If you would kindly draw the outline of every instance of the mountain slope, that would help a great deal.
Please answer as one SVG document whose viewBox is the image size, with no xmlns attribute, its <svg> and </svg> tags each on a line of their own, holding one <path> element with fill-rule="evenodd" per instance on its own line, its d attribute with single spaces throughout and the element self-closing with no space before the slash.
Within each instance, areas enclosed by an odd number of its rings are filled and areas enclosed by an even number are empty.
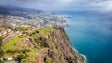
<svg viewBox="0 0 112 63">
<path fill-rule="evenodd" d="M 0 49 L 2 53 L 1 58 L 6 58 L 4 59 L 12 58 L 12 61 L 14 61 L 18 63 L 85 63 L 85 58 L 79 54 L 75 51 L 73 49 L 70 43 L 70 41 L 64 30 L 65 29 L 60 28 L 56 28 L 48 26 L 44 27 L 39 29 L 40 30 L 34 29 L 33 28 L 31 32 L 31 28 L 27 28 L 28 29 L 24 31 L 26 32 L 21 31 L 17 34 L 18 33 L 12 33 L 16 36 L 14 36 L 8 40 L 7 41 L 5 37 L 2 41 L 1 49 Z M 7 62 L 6 60 L 2 60 L 3 62 Z M 30 32 L 28 32 L 29 30 L 30 29 Z M 23 35 L 20 34 L 22 33 Z M 10 36 L 9 34 L 8 36 Z"/>
<path fill-rule="evenodd" d="M 46 13 L 39 13 L 42 11 L 37 12 L 36 10 L 27 9 L 10 7 L 11 8 L 4 7 L 0 7 L 1 11 L 0 9 L 0 63 L 85 63 L 85 58 L 73 49 L 71 45 L 70 41 L 67 35 L 64 30 L 65 25 L 65 20 L 61 17 L 59 15 L 55 15 Z"/>
</svg>

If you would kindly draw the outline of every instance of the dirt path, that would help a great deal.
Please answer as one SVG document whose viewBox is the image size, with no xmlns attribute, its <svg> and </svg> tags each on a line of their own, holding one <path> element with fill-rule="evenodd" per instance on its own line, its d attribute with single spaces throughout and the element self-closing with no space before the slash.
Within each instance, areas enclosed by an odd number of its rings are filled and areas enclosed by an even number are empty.
<svg viewBox="0 0 112 63">
<path fill-rule="evenodd" d="M 6 43 L 15 36 L 15 33 L 14 33 L 10 35 L 9 35 L 3 39 L 2 45 Z"/>
</svg>

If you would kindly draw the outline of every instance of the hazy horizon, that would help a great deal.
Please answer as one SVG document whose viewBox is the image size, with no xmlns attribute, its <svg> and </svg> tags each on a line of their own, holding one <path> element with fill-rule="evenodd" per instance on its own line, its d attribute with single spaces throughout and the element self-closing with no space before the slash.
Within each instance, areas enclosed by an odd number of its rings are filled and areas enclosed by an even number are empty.
<svg viewBox="0 0 112 63">
<path fill-rule="evenodd" d="M 77 11 L 75 10 L 80 11 L 86 11 L 84 10 L 89 11 L 94 11 L 103 12 L 107 12 L 112 11 L 112 3 L 111 5 L 112 1 L 112 0 L 93 0 L 95 1 L 87 0 L 0 0 L 0 5 L 5 5 L 9 6 L 7 5 L 16 6 L 27 8 L 31 8 L 45 10 L 56 10 L 61 11 L 59 10 L 63 11 L 61 10 L 72 11 L 70 10 L 75 11 Z"/>
</svg>

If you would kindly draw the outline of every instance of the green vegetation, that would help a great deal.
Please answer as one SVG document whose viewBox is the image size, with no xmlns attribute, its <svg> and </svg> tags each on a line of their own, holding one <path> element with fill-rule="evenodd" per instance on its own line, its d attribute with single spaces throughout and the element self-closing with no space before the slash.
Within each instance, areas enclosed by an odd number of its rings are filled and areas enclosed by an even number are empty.
<svg viewBox="0 0 112 63">
<path fill-rule="evenodd" d="M 2 45 L 2 37 L 0 37 L 0 44 L 1 42 L 0 47 L 1 47 L 0 49 L 2 52 L 1 58 L 11 58 L 15 59 L 21 63 L 32 63 L 36 62 L 43 63 L 67 63 L 65 62 L 72 63 L 76 63 L 73 61 L 75 57 L 77 59 L 75 60 L 79 63 L 83 62 L 81 61 L 84 61 L 83 57 L 79 55 L 72 51 L 71 47 L 68 46 L 69 44 L 68 40 L 70 39 L 66 39 L 69 37 L 67 37 L 65 32 L 62 31 L 64 30 L 59 30 L 54 28 L 54 30 L 52 27 L 48 26 L 41 28 L 37 30 L 38 29 L 33 29 L 21 27 L 16 28 L 17 32 L 19 29 L 19 33 L 15 33 L 15 32 L 13 33 L 18 34 L 12 38 L 11 37 L 9 41 L 5 40 L 8 42 L 4 42 Z M 3 61 L 3 63 L 17 63 L 13 60 L 11 61 Z M 66 44 L 62 43 L 65 42 Z M 0 53 L 1 55 L 1 51 Z M 66 54 L 67 52 L 67 56 Z"/>
<path fill-rule="evenodd" d="M 24 63 L 29 63 L 30 61 L 30 63 L 34 61 L 35 57 L 37 56 L 37 52 L 34 48 L 32 49 L 30 48 L 29 50 L 31 51 L 22 51 L 22 53 L 18 55 L 19 60 L 23 61 L 21 62 Z"/>
<path fill-rule="evenodd" d="M 43 47 L 41 48 L 45 47 L 49 47 L 50 46 L 46 43 L 47 41 L 47 39 L 43 37 L 39 37 L 40 43 L 40 47 Z"/>
<path fill-rule="evenodd" d="M 39 34 L 38 35 L 39 31 L 35 30 L 31 35 L 31 38 L 36 39 L 37 39 Z"/>
<path fill-rule="evenodd" d="M 17 27 L 13 30 L 17 31 L 17 30 L 25 33 L 27 30 L 33 30 L 33 28 L 29 27 Z"/>
<path fill-rule="evenodd" d="M 7 42 L 7 43 L 2 45 L 1 47 L 5 53 L 7 51 L 12 51 L 16 50 L 16 44 L 22 40 L 24 38 L 22 36 L 18 36 L 18 35 L 14 37 Z"/>
<path fill-rule="evenodd" d="M 2 39 L 4 38 L 0 37 L 0 58 L 2 57 L 3 53 L 2 48 L 1 50 Z M 0 63 L 2 63 L 1 60 L 0 61 Z"/>
<path fill-rule="evenodd" d="M 53 29 L 52 27 L 48 26 L 45 27 L 40 29 L 39 30 L 40 34 L 43 35 L 49 35 L 50 33 Z"/>
<path fill-rule="evenodd" d="M 28 28 L 22 27 L 17 27 L 13 30 L 17 30 L 25 32 L 27 29 Z"/>
<path fill-rule="evenodd" d="M 32 52 L 26 52 L 26 55 L 29 57 L 26 57 L 26 60 L 29 62 L 33 62 L 35 58 L 37 55 L 37 51 L 34 49 L 29 50 Z"/>
<path fill-rule="evenodd" d="M 48 57 L 45 63 L 54 63 L 54 59 L 49 57 Z"/>
</svg>

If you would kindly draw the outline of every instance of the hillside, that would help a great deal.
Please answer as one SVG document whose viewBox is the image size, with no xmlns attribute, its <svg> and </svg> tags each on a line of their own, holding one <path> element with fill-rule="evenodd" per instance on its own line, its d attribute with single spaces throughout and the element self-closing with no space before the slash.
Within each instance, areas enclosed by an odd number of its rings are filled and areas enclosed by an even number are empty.
<svg viewBox="0 0 112 63">
<path fill-rule="evenodd" d="M 8 63 L 8 61 L 11 61 L 15 63 L 84 63 L 85 61 L 84 57 L 83 57 L 75 51 L 73 49 L 71 45 L 68 37 L 63 29 L 50 27 L 51 26 L 47 26 L 45 27 L 38 29 L 40 30 L 34 29 L 33 28 L 31 32 L 31 28 L 27 28 L 25 31 L 17 29 L 20 31 L 18 33 L 18 31 L 11 33 L 15 35 L 14 36 L 8 39 L 6 39 L 7 37 L 11 35 L 12 34 L 7 34 L 7 36 L 5 37 L 1 37 L 3 38 L 0 50 L 1 52 L 1 58 L 4 63 Z"/>
<path fill-rule="evenodd" d="M 85 63 L 85 58 L 73 49 L 71 45 L 70 41 L 67 35 L 64 30 L 64 27 L 66 27 L 66 22 L 63 17 L 64 16 L 50 14 L 48 13 L 43 12 L 36 10 L 19 8 L 11 7 L 10 8 L 4 7 L 0 7 L 1 11 L 0 9 L 0 63 Z"/>
</svg>

